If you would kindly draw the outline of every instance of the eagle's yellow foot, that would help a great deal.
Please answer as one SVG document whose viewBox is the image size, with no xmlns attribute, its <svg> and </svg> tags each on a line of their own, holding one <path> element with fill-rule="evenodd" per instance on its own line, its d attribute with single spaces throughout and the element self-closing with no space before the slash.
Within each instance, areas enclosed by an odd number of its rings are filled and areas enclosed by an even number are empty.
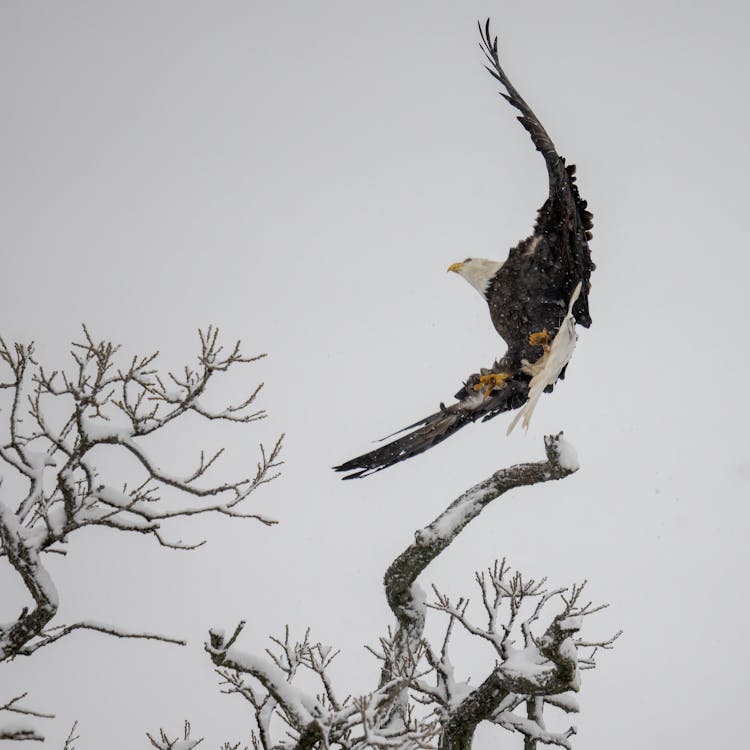
<svg viewBox="0 0 750 750">
<path fill-rule="evenodd" d="M 478 383 L 474 385 L 474 390 L 479 391 L 483 390 L 485 399 L 489 397 L 493 389 L 497 388 L 500 389 L 504 387 L 507 380 L 511 378 L 511 373 L 503 372 L 499 373 L 480 375 Z"/>
<path fill-rule="evenodd" d="M 545 352 L 549 351 L 551 339 L 546 328 L 545 327 L 542 331 L 534 332 L 529 335 L 529 344 L 533 346 L 542 346 Z"/>
</svg>

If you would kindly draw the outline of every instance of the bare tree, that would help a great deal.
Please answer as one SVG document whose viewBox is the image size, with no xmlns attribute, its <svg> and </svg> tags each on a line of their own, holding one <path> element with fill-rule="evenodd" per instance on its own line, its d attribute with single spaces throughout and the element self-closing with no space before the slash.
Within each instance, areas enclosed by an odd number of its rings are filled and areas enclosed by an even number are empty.
<svg viewBox="0 0 750 750">
<path fill-rule="evenodd" d="M 158 736 L 152 736 L 149 732 L 146 735 L 152 746 L 158 750 L 191 750 L 204 741 L 203 738 L 191 738 L 191 727 L 189 722 L 185 720 L 183 730 L 183 735 L 181 739 L 177 736 L 174 740 L 170 740 L 168 735 L 163 728 L 159 730 Z M 241 743 L 236 743 L 224 742 L 219 750 L 249 750 L 246 746 L 243 747 Z"/>
<path fill-rule="evenodd" d="M 152 746 L 158 750 L 191 750 L 203 741 L 202 739 L 191 739 L 191 727 L 189 722 L 185 720 L 182 740 L 178 737 L 171 741 L 166 732 L 161 728 L 157 738 L 148 733 L 147 736 L 150 741 Z"/>
<path fill-rule="evenodd" d="M 281 749 L 339 748 L 346 750 L 376 748 L 468 750 L 480 722 L 490 722 L 521 737 L 525 750 L 543 743 L 569 748 L 574 726 L 561 733 L 546 730 L 545 709 L 551 707 L 570 713 L 579 711 L 574 695 L 580 688 L 580 671 L 596 667 L 597 650 L 610 648 L 617 636 L 590 640 L 579 635 L 585 618 L 604 608 L 583 600 L 584 584 L 549 589 L 545 579 L 533 580 L 511 570 L 503 559 L 475 576 L 479 592 L 481 625 L 469 608 L 468 598 L 453 599 L 434 587 L 434 601 L 428 601 L 416 578 L 488 504 L 514 488 L 564 478 L 578 469 L 575 452 L 560 434 L 545 438 L 547 461 L 517 465 L 497 472 L 464 493 L 430 524 L 416 533 L 414 542 L 392 563 L 385 575 L 385 593 L 397 623 L 371 652 L 381 663 L 379 682 L 370 694 L 352 699 L 334 689 L 328 668 L 338 652 L 311 639 L 308 631 L 300 642 L 290 640 L 288 629 L 283 638 L 273 638 L 264 658 L 245 652 L 235 645 L 245 623 L 240 623 L 228 637 L 222 630 L 211 630 L 205 647 L 220 674 L 225 692 L 237 694 L 249 703 L 255 719 L 254 748 Z M 476 686 L 456 680 L 450 648 L 458 628 L 485 643 L 490 651 L 486 678 Z M 430 643 L 424 636 L 426 614 L 431 610 L 448 617 L 441 643 Z M 312 674 L 318 683 L 317 692 L 302 689 L 297 678 L 303 673 Z"/>
<path fill-rule="evenodd" d="M 43 736 L 25 722 L 19 723 L 7 723 L 0 727 L 0 740 L 20 740 L 43 741 Z M 0 706 L 0 712 L 17 716 L 40 718 L 55 718 L 52 714 L 44 713 L 37 711 L 22 705 L 22 703 L 27 697 L 28 693 L 23 693 L 9 700 L 4 704 Z"/>
<path fill-rule="evenodd" d="M 266 355 L 247 357 L 241 353 L 240 342 L 225 351 L 213 326 L 201 332 L 197 364 L 162 375 L 156 368 L 157 353 L 120 360 L 118 345 L 94 339 L 84 326 L 82 341 L 71 346 L 72 367 L 50 371 L 37 361 L 33 343 L 8 345 L 0 337 L 0 390 L 6 435 L 0 439 L 0 462 L 13 476 L 0 476 L 0 557 L 16 570 L 34 603 L 0 626 L 0 662 L 29 655 L 75 631 L 91 630 L 122 638 L 152 639 L 184 645 L 183 640 L 150 632 L 127 632 L 117 627 L 88 620 L 66 624 L 51 624 L 58 610 L 59 594 L 42 560 L 44 553 L 65 554 L 65 545 L 76 530 L 94 526 L 148 535 L 167 548 L 186 550 L 197 548 L 203 541 L 187 543 L 168 537 L 165 526 L 171 519 L 209 513 L 256 520 L 269 526 L 276 521 L 245 509 L 252 492 L 277 477 L 282 437 L 268 451 L 261 445 L 254 470 L 237 480 L 214 483 L 205 480 L 224 448 L 208 455 L 201 451 L 196 466 L 182 475 L 167 473 L 147 449 L 143 438 L 187 421 L 191 413 L 201 420 L 252 423 L 267 416 L 255 403 L 262 383 L 238 403 L 211 410 L 203 401 L 215 377 L 241 364 L 251 363 Z M 131 484 L 99 472 L 93 453 L 106 445 L 134 458 L 139 478 Z M 49 716 L 24 707 L 25 693 L 0 706 L 0 712 L 38 717 Z M 0 739 L 43 739 L 33 728 L 12 726 L 0 730 Z"/>
<path fill-rule="evenodd" d="M 63 750 L 75 750 L 74 742 L 80 738 L 75 734 L 77 730 L 79 722 L 75 721 L 72 726 L 70 731 L 66 739 L 65 744 L 63 747 Z"/>
</svg>

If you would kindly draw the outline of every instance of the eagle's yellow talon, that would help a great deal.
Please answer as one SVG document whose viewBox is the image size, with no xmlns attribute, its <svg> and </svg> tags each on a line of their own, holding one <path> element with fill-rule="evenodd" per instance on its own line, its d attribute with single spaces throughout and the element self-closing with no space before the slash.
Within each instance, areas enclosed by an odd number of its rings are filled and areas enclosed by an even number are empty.
<svg viewBox="0 0 750 750">
<path fill-rule="evenodd" d="M 502 389 L 505 385 L 506 381 L 511 377 L 511 373 L 502 372 L 500 373 L 487 374 L 479 376 L 479 382 L 474 385 L 474 391 L 482 391 L 485 398 L 489 397 L 494 388 Z"/>
<path fill-rule="evenodd" d="M 533 346 L 542 346 L 546 350 L 548 349 L 551 342 L 549 334 L 545 327 L 542 331 L 536 332 L 532 332 L 529 336 L 529 344 Z"/>
</svg>

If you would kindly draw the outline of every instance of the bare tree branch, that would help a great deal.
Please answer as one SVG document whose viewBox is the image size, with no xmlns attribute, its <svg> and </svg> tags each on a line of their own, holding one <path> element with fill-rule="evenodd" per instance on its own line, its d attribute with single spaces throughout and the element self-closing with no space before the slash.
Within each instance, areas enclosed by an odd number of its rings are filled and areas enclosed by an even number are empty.
<svg viewBox="0 0 750 750">
<path fill-rule="evenodd" d="M 270 638 L 276 649 L 266 649 L 268 660 L 243 652 L 233 645 L 241 630 L 242 622 L 228 640 L 221 631 L 211 631 L 206 648 L 223 679 L 224 692 L 239 694 L 253 706 L 258 733 L 254 735 L 254 742 L 265 750 L 282 747 L 302 750 L 317 747 L 337 747 L 354 750 L 377 747 L 421 748 L 432 747 L 429 741 L 438 731 L 437 721 L 424 721 L 410 716 L 405 726 L 395 731 L 386 724 L 391 707 L 409 681 L 419 677 L 414 671 L 419 655 L 408 674 L 403 674 L 368 695 L 352 699 L 348 696 L 342 700 L 338 697 L 327 670 L 337 653 L 319 642 L 312 642 L 307 631 L 302 641 L 292 642 L 287 627 L 284 638 Z M 322 691 L 315 696 L 293 684 L 301 670 L 318 677 Z M 270 721 L 275 714 L 288 726 L 288 741 L 273 742 Z M 242 676 L 249 675 L 259 683 L 259 689 L 247 684 Z"/>
<path fill-rule="evenodd" d="M 22 724 L 20 725 L 12 725 L 0 726 L 0 740 L 25 741 L 43 741 L 44 737 L 36 731 L 33 727 Z M 5 712 L 17 715 L 46 719 L 54 719 L 54 715 L 37 711 L 21 705 L 21 702 L 28 696 L 28 692 L 16 696 L 0 706 L 0 713 Z"/>
<path fill-rule="evenodd" d="M 73 743 L 80 738 L 75 734 L 78 726 L 78 722 L 74 721 L 70 731 L 64 745 L 63 750 L 75 750 Z"/>
<path fill-rule="evenodd" d="M 421 591 L 414 586 L 418 576 L 488 504 L 512 489 L 555 479 L 561 479 L 576 471 L 560 463 L 562 433 L 544 438 L 547 461 L 520 465 L 498 471 L 489 478 L 471 488 L 457 499 L 429 525 L 416 532 L 414 541 L 392 564 L 386 572 L 384 581 L 388 603 L 398 623 L 394 641 L 396 645 L 394 652 L 396 661 L 402 661 L 408 653 L 413 651 L 422 638 L 425 615 Z M 381 675 L 381 682 L 389 681 L 393 672 L 393 665 L 386 660 Z M 395 714 L 394 721 L 401 720 Z"/>
<path fill-rule="evenodd" d="M 34 728 L 17 728 L 7 727 L 5 728 L 0 728 L 0 740 L 21 741 L 35 741 L 44 742 L 44 736 L 39 734 Z"/>
<path fill-rule="evenodd" d="M 225 351 L 214 325 L 200 332 L 197 364 L 185 366 L 180 372 L 158 373 L 158 352 L 123 358 L 118 345 L 95 339 L 85 325 L 80 339 L 71 345 L 71 367 L 51 370 L 38 363 L 33 344 L 8 344 L 0 337 L 0 410 L 5 420 L 0 439 L 0 467 L 15 475 L 13 484 L 0 482 L 0 555 L 16 570 L 33 603 L 0 624 L 0 662 L 20 656 L 28 656 L 77 630 L 91 630 L 122 638 L 148 639 L 184 645 L 183 640 L 148 632 L 128 632 L 113 626 L 87 621 L 49 627 L 59 608 L 58 592 L 42 561 L 42 552 L 64 554 L 62 547 L 78 529 L 96 526 L 152 536 L 160 545 L 175 549 L 195 549 L 202 541 L 186 542 L 168 537 L 169 520 L 208 513 L 255 520 L 270 526 L 276 521 L 248 509 L 248 500 L 255 491 L 279 476 L 283 435 L 267 450 L 262 444 L 246 475 L 227 481 L 210 480 L 225 450 L 201 451 L 197 465 L 180 474 L 166 471 L 145 438 L 184 419 L 252 423 L 267 415 L 255 405 L 263 384 L 253 387 L 240 401 L 217 408 L 209 405 L 210 389 L 218 376 L 241 365 L 256 361 L 265 355 L 244 356 L 239 341 Z M 98 470 L 94 451 L 117 450 L 133 458 L 140 474 L 134 483 Z M 8 497 L 4 487 L 20 484 L 22 488 L 15 497 Z M 39 739 L 34 731 L 28 731 L 21 739 Z"/>
<path fill-rule="evenodd" d="M 147 736 L 155 750 L 191 750 L 202 742 L 204 738 L 194 739 L 191 738 L 191 727 L 187 719 L 184 723 L 183 736 L 180 740 L 179 736 L 173 740 L 169 739 L 164 729 L 160 729 L 158 737 L 154 737 L 147 732 Z"/>
<path fill-rule="evenodd" d="M 222 677 L 225 692 L 241 695 L 253 707 L 257 730 L 253 737 L 254 747 L 272 750 L 395 748 L 402 750 L 439 747 L 443 750 L 468 750 L 478 723 L 486 720 L 521 737 L 527 750 L 541 743 L 568 747 L 575 727 L 559 734 L 545 728 L 544 709 L 547 705 L 571 713 L 579 709 L 571 693 L 579 689 L 579 669 L 595 665 L 594 653 L 579 658 L 579 649 L 609 647 L 617 636 L 597 641 L 578 637 L 584 618 L 603 609 L 583 599 L 584 584 L 547 590 L 546 579 L 529 578 L 511 570 L 504 559 L 474 576 L 481 595 L 482 625 L 474 619 L 466 596 L 453 599 L 434 586 L 435 601 L 427 602 L 416 578 L 490 502 L 510 489 L 568 476 L 578 468 L 562 457 L 573 453 L 560 434 L 545 438 L 546 461 L 503 469 L 462 495 L 430 524 L 416 533 L 415 540 L 391 565 L 385 577 L 386 593 L 398 625 L 368 649 L 382 665 L 378 687 L 369 695 L 341 700 L 327 671 L 337 652 L 312 641 L 308 630 L 301 641 L 291 640 L 288 626 L 282 637 L 272 637 L 264 659 L 237 649 L 236 643 L 245 623 L 240 623 L 228 638 L 222 631 L 211 631 L 205 647 Z M 494 666 L 481 684 L 474 686 L 457 679 L 450 655 L 450 642 L 457 628 L 490 645 Z M 424 619 L 430 609 L 449 617 L 443 640 L 439 647 L 426 642 L 423 633 Z M 296 685 L 301 672 L 313 673 L 321 687 L 317 694 Z M 275 716 L 287 725 L 287 739 L 273 739 L 271 719 Z M 541 621 L 547 622 L 544 631 L 535 630 Z"/>
<path fill-rule="evenodd" d="M 560 443 L 563 433 L 545 438 L 547 461 L 520 465 L 498 471 L 489 478 L 473 487 L 458 498 L 430 524 L 415 534 L 415 541 L 394 561 L 385 574 L 386 595 L 390 606 L 403 632 L 413 632 L 412 640 L 421 637 L 424 613 L 415 603 L 412 586 L 421 572 L 454 540 L 465 526 L 478 516 L 487 505 L 510 490 L 515 488 L 563 478 L 576 471 L 560 464 Z"/>
<path fill-rule="evenodd" d="M 27 656 L 39 649 L 54 642 L 76 630 L 86 629 L 99 632 L 119 638 L 149 640 L 154 640 L 182 646 L 188 645 L 186 641 L 155 633 L 137 633 L 127 632 L 115 627 L 91 622 L 80 622 L 69 625 L 56 626 L 38 634 L 38 640 L 19 649 L 18 654 Z"/>
</svg>

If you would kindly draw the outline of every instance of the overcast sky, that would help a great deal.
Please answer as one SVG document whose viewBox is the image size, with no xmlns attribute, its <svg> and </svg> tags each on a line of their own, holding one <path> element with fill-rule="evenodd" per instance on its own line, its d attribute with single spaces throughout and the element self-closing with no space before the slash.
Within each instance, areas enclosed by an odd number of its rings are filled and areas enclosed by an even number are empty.
<svg viewBox="0 0 750 750">
<path fill-rule="evenodd" d="M 746 740 L 747 527 L 750 480 L 747 325 L 748 9 L 736 2 L 295 2 L 6 2 L 0 4 L 0 242 L 0 326 L 6 339 L 35 340 L 41 361 L 59 368 L 82 323 L 132 352 L 161 348 L 166 367 L 194 358 L 197 328 L 210 322 L 269 358 L 247 372 L 248 384 L 263 380 L 269 419 L 261 425 L 172 437 L 159 460 L 188 470 L 199 446 L 228 445 L 218 476 L 234 476 L 254 462 L 257 443 L 287 432 L 284 476 L 255 497 L 255 508 L 280 520 L 271 530 L 249 522 L 202 518 L 175 525 L 176 537 L 210 540 L 196 553 L 171 552 L 145 540 L 97 530 L 72 537 L 69 556 L 47 561 L 61 594 L 60 622 L 87 618 L 187 637 L 189 649 L 79 634 L 2 669 L 0 700 L 28 689 L 33 707 L 58 714 L 43 726 L 49 748 L 60 748 L 74 718 L 80 721 L 79 750 L 145 748 L 144 732 L 163 725 L 174 735 L 187 717 L 207 747 L 246 737 L 250 719 L 239 699 L 221 696 L 201 645 L 208 628 L 248 620 L 242 646 L 260 652 L 285 623 L 342 649 L 336 674 L 344 692 L 365 693 L 377 680 L 377 666 L 364 650 L 391 622 L 380 582 L 388 564 L 458 493 L 504 465 L 543 457 L 542 435 L 562 429 L 577 448 L 583 469 L 566 481 L 517 491 L 488 509 L 421 577 L 451 593 L 471 593 L 474 571 L 499 558 L 556 586 L 588 578 L 591 596 L 612 606 L 587 624 L 593 637 L 624 627 L 625 636 L 583 680 L 576 749 L 743 747 Z M 506 70 L 565 156 L 579 165 L 579 185 L 594 214 L 592 328 L 583 332 L 566 380 L 539 404 L 528 432 L 504 436 L 509 417 L 466 429 L 427 454 L 361 482 L 341 482 L 329 467 L 370 448 L 371 441 L 425 415 L 504 350 L 478 295 L 446 266 L 469 255 L 501 259 L 529 231 L 546 191 L 545 166 L 482 66 L 475 21 L 492 15 Z M 481 682 L 491 665 L 471 650 L 453 655 L 459 676 Z M 3 621 L 27 603 L 13 576 L 1 570 Z M 518 740 L 498 730 L 479 732 L 476 748 L 516 747 Z"/>
</svg>

